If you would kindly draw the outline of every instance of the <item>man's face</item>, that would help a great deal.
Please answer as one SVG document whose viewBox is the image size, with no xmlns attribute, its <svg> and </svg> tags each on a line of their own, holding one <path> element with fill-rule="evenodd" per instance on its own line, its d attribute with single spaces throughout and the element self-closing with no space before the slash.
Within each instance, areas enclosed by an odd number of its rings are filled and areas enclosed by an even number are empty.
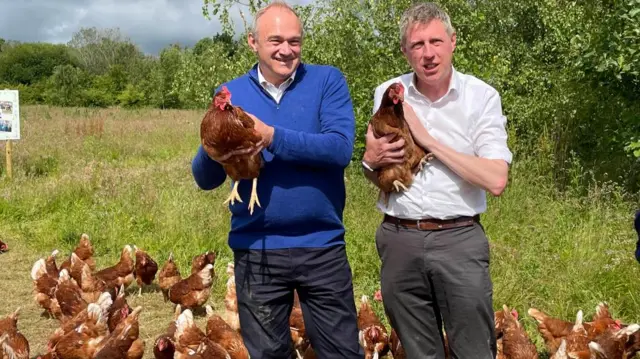
<svg viewBox="0 0 640 359">
<path fill-rule="evenodd" d="M 453 53 L 456 43 L 456 34 L 448 35 L 444 24 L 439 20 L 435 19 L 426 24 L 416 24 L 407 29 L 406 38 L 402 46 L 402 51 L 420 81 L 427 86 L 437 86 L 448 82 L 452 61 Z"/>
<path fill-rule="evenodd" d="M 257 39 L 253 34 L 249 34 L 248 43 L 257 54 L 260 62 L 260 68 L 265 77 L 275 79 L 280 83 L 286 80 L 296 69 L 300 61 L 302 38 L 302 31 L 301 24 L 296 15 L 286 9 L 272 8 L 262 15 L 257 24 Z"/>
</svg>

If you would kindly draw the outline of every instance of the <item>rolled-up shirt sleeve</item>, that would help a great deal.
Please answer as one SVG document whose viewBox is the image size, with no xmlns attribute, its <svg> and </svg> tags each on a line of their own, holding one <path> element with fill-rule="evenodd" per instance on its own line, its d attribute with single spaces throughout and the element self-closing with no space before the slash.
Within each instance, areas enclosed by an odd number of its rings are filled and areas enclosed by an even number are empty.
<svg viewBox="0 0 640 359">
<path fill-rule="evenodd" d="M 488 92 L 485 98 L 485 105 L 481 115 L 477 119 L 472 133 L 474 150 L 475 154 L 479 157 L 490 159 L 501 159 L 510 164 L 513 156 L 507 144 L 506 117 L 503 115 L 500 96 L 497 91 L 493 90 Z"/>
</svg>

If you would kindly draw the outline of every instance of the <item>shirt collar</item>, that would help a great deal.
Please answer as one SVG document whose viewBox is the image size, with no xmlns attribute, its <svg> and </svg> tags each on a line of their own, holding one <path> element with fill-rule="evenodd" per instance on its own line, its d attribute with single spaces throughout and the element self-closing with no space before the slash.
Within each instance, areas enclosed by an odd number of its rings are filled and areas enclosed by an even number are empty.
<svg viewBox="0 0 640 359">
<path fill-rule="evenodd" d="M 260 67 L 258 64 L 257 69 L 258 79 L 259 83 L 263 86 L 265 86 L 268 84 L 270 84 L 275 87 L 276 86 L 270 83 L 264 78 L 260 69 Z M 298 69 L 294 70 L 290 77 L 281 84 L 281 86 L 291 84 L 295 78 L 296 73 Z"/>
<path fill-rule="evenodd" d="M 448 95 L 456 93 L 460 94 L 460 81 L 458 73 L 452 65 L 452 73 L 451 78 L 448 89 L 444 96 L 440 99 L 436 101 L 436 102 L 447 97 Z M 409 86 L 409 90 L 413 91 L 417 95 L 426 98 L 423 94 L 419 92 L 416 86 L 415 79 L 416 78 L 415 73 L 411 73 Z"/>
</svg>

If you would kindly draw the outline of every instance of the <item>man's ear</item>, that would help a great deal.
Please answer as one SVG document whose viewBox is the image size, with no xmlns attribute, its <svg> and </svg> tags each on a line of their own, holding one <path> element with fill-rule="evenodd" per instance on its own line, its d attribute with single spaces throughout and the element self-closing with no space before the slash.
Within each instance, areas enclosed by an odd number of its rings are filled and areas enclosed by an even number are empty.
<svg viewBox="0 0 640 359">
<path fill-rule="evenodd" d="M 247 42 L 249 46 L 250 46 L 254 53 L 257 52 L 257 39 L 254 35 L 253 32 L 249 32 L 247 39 Z"/>
<path fill-rule="evenodd" d="M 457 41 L 457 37 L 455 32 L 454 32 L 451 37 L 452 47 L 452 52 L 455 51 Z"/>
</svg>

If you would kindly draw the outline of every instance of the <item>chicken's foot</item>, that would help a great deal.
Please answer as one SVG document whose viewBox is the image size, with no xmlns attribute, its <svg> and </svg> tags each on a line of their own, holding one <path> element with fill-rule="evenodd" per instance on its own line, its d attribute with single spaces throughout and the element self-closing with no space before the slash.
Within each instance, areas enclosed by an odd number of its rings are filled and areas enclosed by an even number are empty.
<svg viewBox="0 0 640 359">
<path fill-rule="evenodd" d="M 406 191 L 408 190 L 406 186 L 401 182 L 399 180 L 395 180 L 393 183 L 394 186 L 397 192 L 400 192 L 400 189 L 398 188 L 402 188 Z"/>
<path fill-rule="evenodd" d="M 222 203 L 224 204 L 231 203 L 232 205 L 235 203 L 235 199 L 236 200 L 241 203 L 242 203 L 242 201 L 239 195 L 238 191 L 238 187 L 239 181 L 234 181 L 231 193 L 227 199 Z"/>
<path fill-rule="evenodd" d="M 254 206 L 256 203 L 258 207 L 261 207 L 257 194 L 257 178 L 254 178 L 252 184 L 252 188 L 250 200 L 249 202 L 249 206 L 250 214 L 253 214 Z"/>
<path fill-rule="evenodd" d="M 419 170 L 422 171 L 425 166 L 426 166 L 428 162 L 435 158 L 436 157 L 432 154 L 434 153 L 427 153 L 420 161 L 419 166 Z"/>
</svg>

